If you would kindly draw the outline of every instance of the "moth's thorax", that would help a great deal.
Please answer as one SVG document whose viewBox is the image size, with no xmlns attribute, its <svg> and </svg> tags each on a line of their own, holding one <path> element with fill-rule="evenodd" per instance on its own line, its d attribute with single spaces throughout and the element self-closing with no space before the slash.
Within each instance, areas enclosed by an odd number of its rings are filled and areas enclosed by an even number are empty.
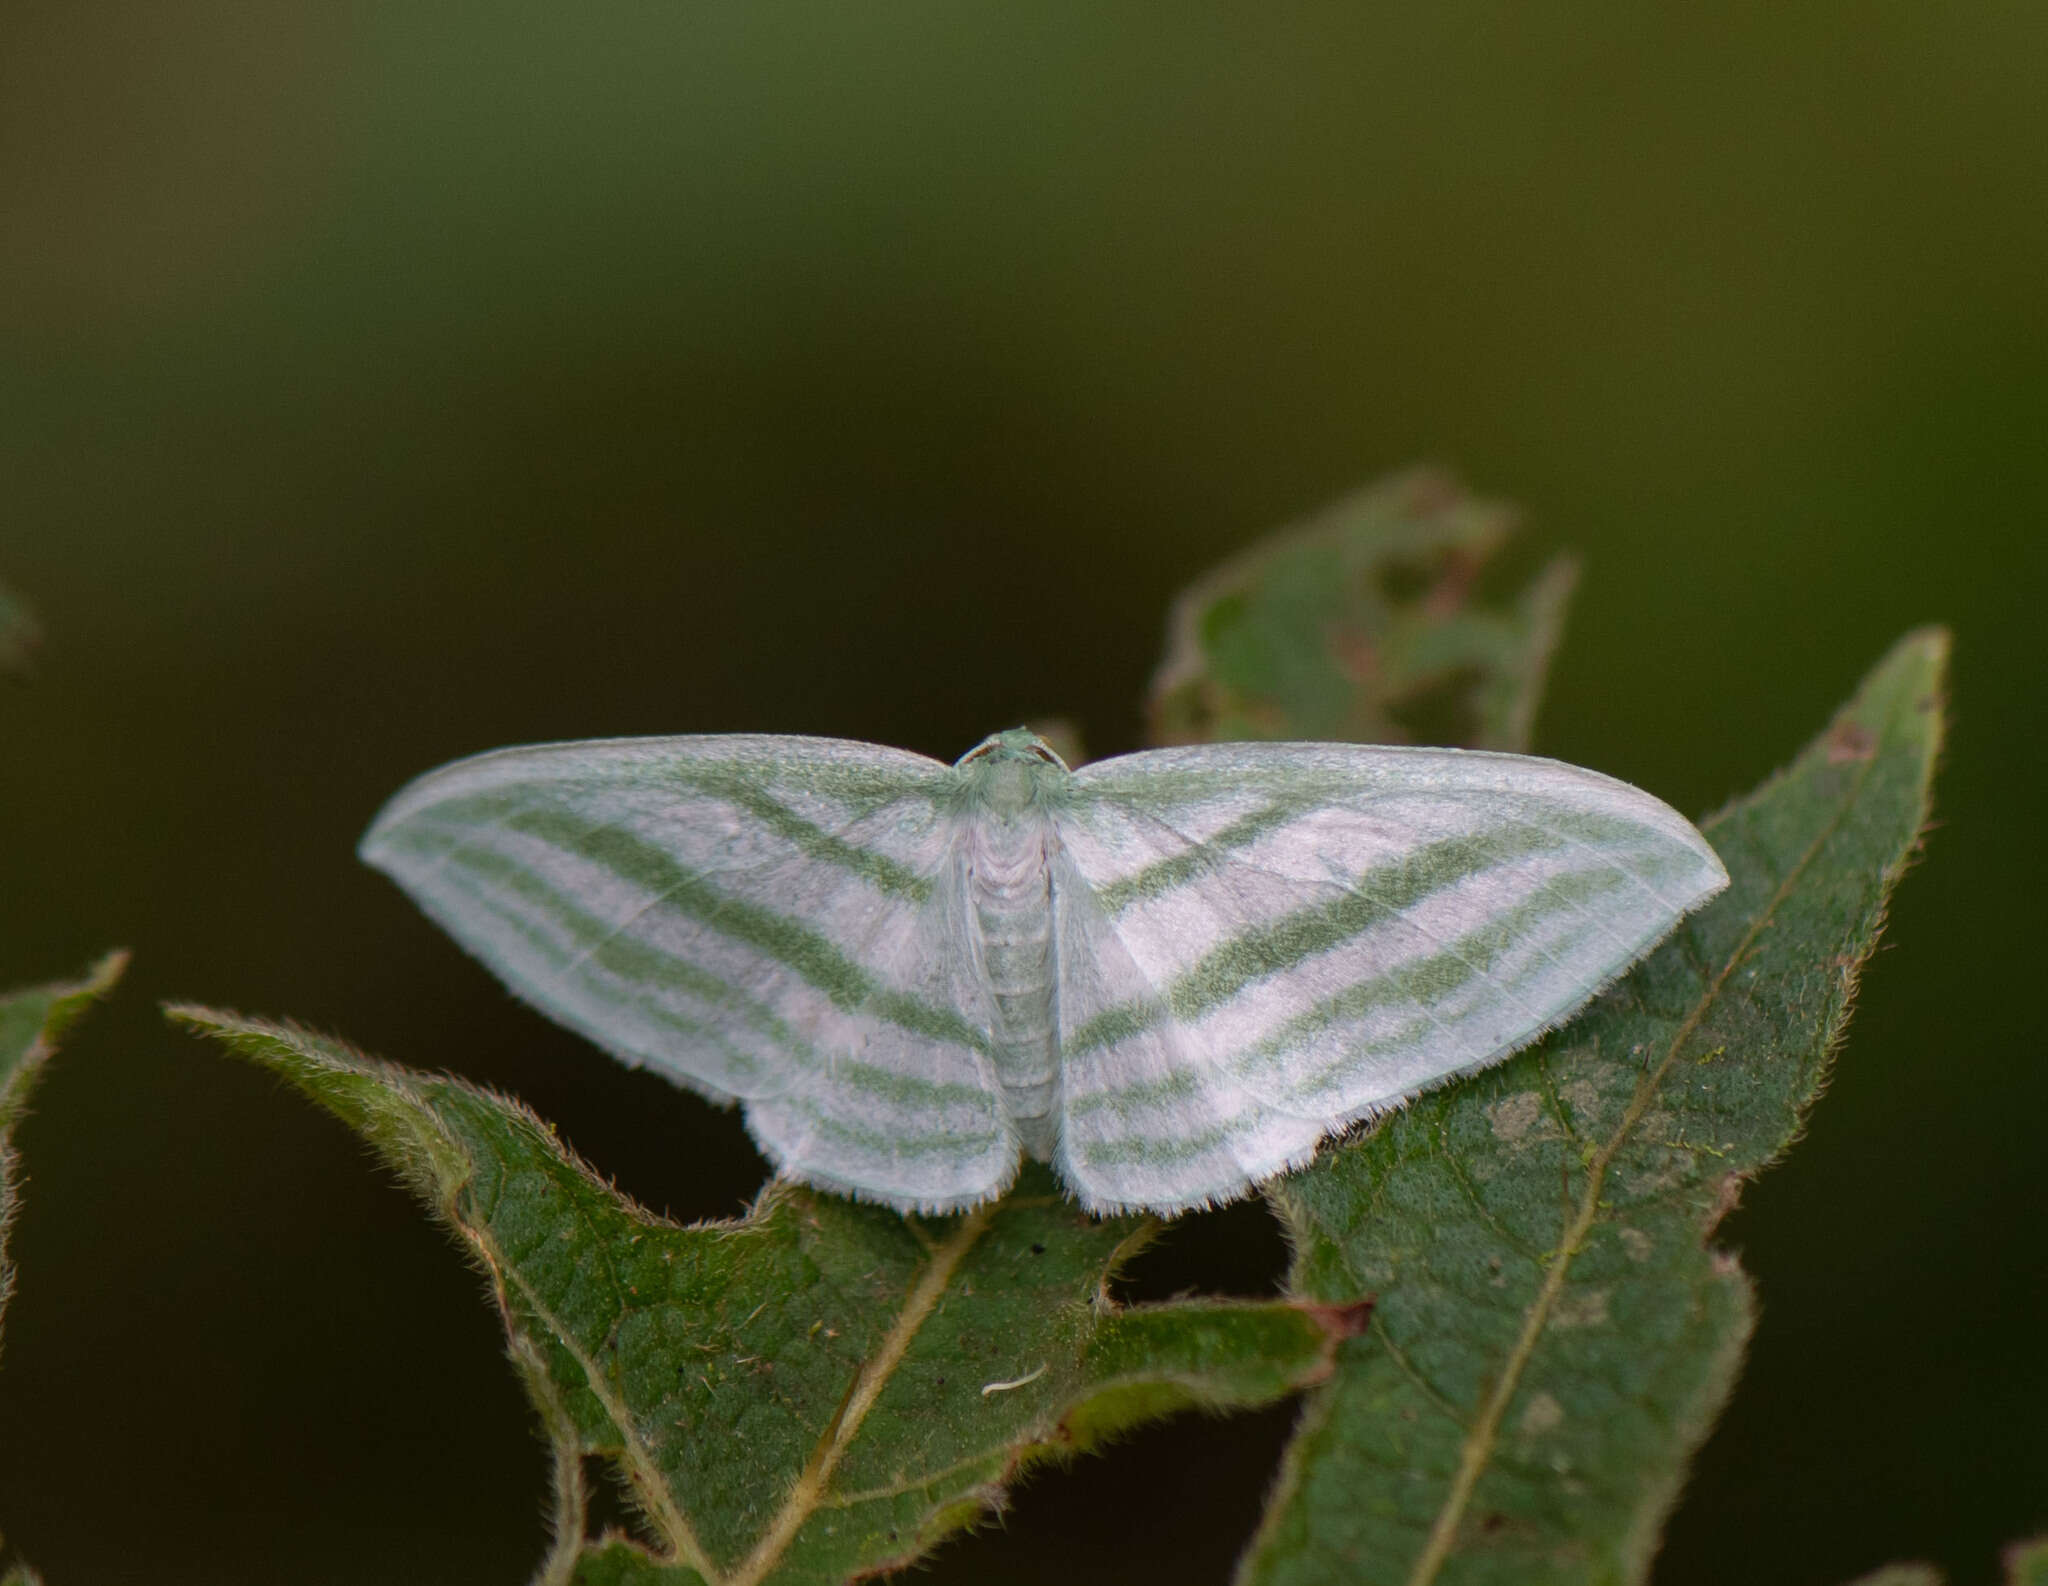
<svg viewBox="0 0 2048 1586">
<path fill-rule="evenodd" d="M 1072 775 L 1065 764 L 1043 739 L 1021 727 L 990 736 L 957 763 L 968 807 L 983 817 L 997 821 L 1020 818 L 1054 804 Z"/>
</svg>

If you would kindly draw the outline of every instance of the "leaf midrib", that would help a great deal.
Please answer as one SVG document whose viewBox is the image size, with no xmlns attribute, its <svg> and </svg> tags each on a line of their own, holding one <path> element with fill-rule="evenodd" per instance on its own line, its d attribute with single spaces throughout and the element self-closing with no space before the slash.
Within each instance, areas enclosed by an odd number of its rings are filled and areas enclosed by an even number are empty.
<svg viewBox="0 0 2048 1586">
<path fill-rule="evenodd" d="M 1759 936 L 1773 920 L 1821 849 L 1832 839 L 1861 796 L 1867 777 L 1880 756 L 1875 752 L 1860 766 L 1853 786 L 1753 920 L 1674 1035 L 1657 1067 L 1644 1075 L 1612 1134 L 1588 1165 L 1584 1189 L 1537 1296 L 1524 1315 L 1524 1324 L 1499 1376 L 1461 1442 L 1460 1463 L 1420 1555 L 1408 1576 L 1407 1586 L 1431 1586 L 1451 1554 L 1464 1513 L 1496 1446 L 1499 1426 L 1541 1339 L 1575 1256 L 1598 1219 L 1600 1198 L 1608 1168 L 1650 1107 L 1684 1044 L 1692 1037 Z"/>
<path fill-rule="evenodd" d="M 726 1581 L 725 1586 L 756 1586 L 764 1580 L 824 1497 L 834 1470 L 924 1323 L 946 1291 L 959 1264 L 989 1225 L 997 1202 L 985 1202 L 964 1216 L 958 1228 L 944 1241 L 931 1248 L 930 1259 L 877 1350 L 862 1365 L 842 1407 L 824 1431 L 797 1480 L 757 1545 Z"/>
<path fill-rule="evenodd" d="M 581 1348 L 525 1279 L 481 1229 L 468 1229 L 481 1252 L 549 1328 L 579 1366 L 591 1391 L 620 1433 L 628 1463 L 644 1478 L 633 1483 L 650 1504 L 651 1518 L 673 1546 L 676 1559 L 701 1575 L 709 1586 L 758 1586 L 772 1571 L 809 1517 L 822 1505 L 833 1472 L 920 1330 L 946 1291 L 959 1264 L 989 1226 L 997 1202 L 989 1202 L 964 1216 L 959 1227 L 945 1240 L 931 1247 L 927 1263 L 877 1350 L 863 1362 L 844 1401 L 820 1437 L 799 1476 L 753 1550 L 730 1575 L 719 1570 L 660 1475 L 654 1455 L 639 1436 L 627 1407 L 611 1390 L 596 1362 Z"/>
<path fill-rule="evenodd" d="M 651 1451 L 639 1436 L 629 1410 L 610 1388 L 609 1382 L 592 1357 L 577 1344 L 570 1330 L 481 1229 L 470 1226 L 471 1236 L 493 1269 L 516 1290 L 582 1370 L 587 1387 L 619 1431 L 629 1465 L 638 1477 L 633 1484 L 652 1510 L 650 1517 L 670 1541 L 677 1558 L 704 1577 L 709 1586 L 719 1586 L 721 1577 L 682 1510 L 674 1502 Z"/>
</svg>

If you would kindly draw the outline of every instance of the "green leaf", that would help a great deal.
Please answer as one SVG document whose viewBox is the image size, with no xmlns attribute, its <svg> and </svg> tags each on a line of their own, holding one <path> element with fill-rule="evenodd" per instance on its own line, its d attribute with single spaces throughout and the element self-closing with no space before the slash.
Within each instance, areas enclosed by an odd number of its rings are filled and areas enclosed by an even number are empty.
<svg viewBox="0 0 2048 1586">
<path fill-rule="evenodd" d="M 95 1000 L 108 994 L 126 967 L 127 955 L 118 951 L 98 961 L 80 981 L 49 984 L 0 994 L 0 1321 L 13 1291 L 15 1276 L 6 1259 L 6 1237 L 18 1208 L 16 1193 L 17 1163 L 10 1138 L 56 1045 Z M 41 1586 L 40 1577 L 25 1565 L 16 1562 L 0 1573 L 0 1586 Z"/>
<path fill-rule="evenodd" d="M 126 953 L 114 953 L 97 962 L 80 981 L 49 984 L 0 994 L 0 1316 L 12 1291 L 14 1275 L 6 1260 L 5 1238 L 16 1212 L 15 1159 L 11 1143 L 12 1130 L 25 1112 L 34 1088 L 57 1043 L 94 1000 L 108 994 L 128 963 Z"/>
<path fill-rule="evenodd" d="M 0 583 L 0 671 L 19 671 L 27 669 L 33 652 L 41 638 L 40 626 L 25 601 L 4 585 Z"/>
<path fill-rule="evenodd" d="M 1513 750 L 1525 749 L 1544 676 L 1576 574 L 1569 559 L 1556 559 L 1504 610 L 1474 604 L 1474 583 L 1514 530 L 1514 512 L 1503 504 L 1474 500 L 1445 475 L 1419 468 L 1387 479 L 1346 498 L 1305 525 L 1268 537 L 1182 592 L 1170 613 L 1167 655 L 1151 687 L 1152 736 L 1159 743 L 1297 738 L 1389 743 L 1434 742 Z"/>
<path fill-rule="evenodd" d="M 1330 1153 L 1271 1192 L 1295 1245 L 1294 1292 L 1330 1303 L 1377 1296 L 1372 1328 L 1342 1347 L 1336 1379 L 1311 1398 L 1267 1516 L 1240 1571 L 1243 1584 L 1634 1581 L 1642 1579 L 1688 1460 L 1727 1396 L 1752 1319 L 1751 1290 L 1734 1260 L 1704 1242 L 1744 1181 L 1786 1149 L 1825 1075 L 1892 888 L 1916 847 L 1940 736 L 1945 635 L 1910 634 L 1880 664 L 1829 728 L 1792 766 L 1706 824 L 1733 885 L 1575 1022 L 1509 1063 L 1421 1099 L 1357 1143 Z"/>
<path fill-rule="evenodd" d="M 2048 1586 L 2048 1537 L 2040 1537 L 2014 1544 L 2005 1550 L 2003 1561 L 2007 1575 L 2008 1586 Z"/>
<path fill-rule="evenodd" d="M 834 1582 L 906 1563 L 1002 1504 L 1006 1487 L 1031 1464 L 1080 1451 L 1139 1421 L 1188 1406 L 1221 1409 L 1265 1403 L 1327 1375 L 1336 1343 L 1364 1323 L 1360 1307 L 1217 1301 L 1122 1307 L 1109 1294 L 1117 1267 L 1154 1233 L 1149 1219 L 1090 1219 L 1039 1169 L 1008 1196 L 959 1217 L 923 1220 L 785 1184 L 772 1185 L 745 1221 L 680 1227 L 629 1203 L 569 1154 L 546 1125 L 517 1105 L 459 1082 L 385 1066 L 295 1028 L 186 1007 L 170 1014 L 283 1076 L 364 1135 L 457 1237 L 490 1279 L 516 1365 L 556 1451 L 555 1543 L 542 1582 L 738 1586 L 761 1582 Z M 648 1542 L 585 1536 L 584 1455 L 610 1460 L 640 1514 Z"/>
<path fill-rule="evenodd" d="M 2013 1544 L 2004 1550 L 2003 1559 L 2006 1586 L 2048 1586 L 2048 1538 L 2035 1539 Z M 1888 1565 L 1855 1580 L 1849 1586 L 1946 1586 L 1946 1575 L 1930 1564 L 1909 1562 Z"/>
</svg>

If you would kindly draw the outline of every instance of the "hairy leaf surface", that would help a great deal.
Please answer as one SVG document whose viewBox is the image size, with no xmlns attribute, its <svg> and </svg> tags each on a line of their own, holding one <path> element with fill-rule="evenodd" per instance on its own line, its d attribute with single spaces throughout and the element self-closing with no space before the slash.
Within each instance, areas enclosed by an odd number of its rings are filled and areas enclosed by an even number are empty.
<svg viewBox="0 0 2048 1586">
<path fill-rule="evenodd" d="M 1892 888 L 1917 844 L 1940 738 L 1944 635 L 1911 634 L 1880 663 L 1829 728 L 1788 769 L 1705 824 L 1733 885 L 1579 1019 L 1507 1065 L 1421 1099 L 1368 1137 L 1324 1157 L 1271 1192 L 1295 1245 L 1294 1292 L 1327 1302 L 1377 1297 L 1372 1328 L 1342 1348 L 1337 1378 L 1311 1398 L 1271 1508 L 1240 1573 L 1244 1586 L 1632 1581 L 1643 1578 L 1687 1461 L 1726 1397 L 1752 1318 L 1750 1287 L 1733 1260 L 1705 1243 L 1744 1181 L 1787 1147 L 1825 1075 Z"/>
<path fill-rule="evenodd" d="M 1336 1342 L 1363 1323 L 1355 1307 L 1214 1301 L 1122 1308 L 1107 1292 L 1117 1267 L 1157 1226 L 1145 1218 L 1090 1219 L 1037 1168 L 1009 1196 L 955 1217 L 923 1219 L 779 1183 L 744 1221 L 679 1227 L 634 1205 L 598 1180 L 528 1111 L 465 1084 L 380 1065 L 305 1031 L 197 1009 L 172 1014 L 285 1077 L 364 1135 L 460 1239 L 490 1278 L 516 1363 L 556 1451 L 555 1547 L 539 1579 L 591 1586 L 749 1586 L 758 1582 L 833 1582 L 913 1560 L 945 1536 L 1000 1506 L 1006 1485 L 1028 1464 L 1085 1449 L 1113 1431 L 1174 1409 L 1262 1404 L 1327 1374 Z M 585 1455 L 609 1460 L 640 1513 L 646 1538 L 585 1537 Z"/>
<path fill-rule="evenodd" d="M 44 1068 L 60 1039 L 94 1001 L 109 992 L 126 966 L 126 954 L 116 953 L 103 958 L 79 981 L 55 983 L 0 994 L 0 1318 L 13 1289 L 14 1275 L 6 1260 L 6 1235 L 16 1212 L 16 1164 L 11 1138 Z"/>
<path fill-rule="evenodd" d="M 82 979 L 0 993 L 0 1322 L 13 1291 L 16 1276 L 7 1261 L 6 1238 L 17 1210 L 17 1162 L 12 1143 L 12 1131 L 27 1109 L 30 1097 L 60 1039 L 95 1000 L 108 994 L 127 964 L 127 954 L 114 952 L 92 967 Z M 0 1573 L 0 1586 L 40 1586 L 40 1576 L 17 1561 Z"/>
</svg>

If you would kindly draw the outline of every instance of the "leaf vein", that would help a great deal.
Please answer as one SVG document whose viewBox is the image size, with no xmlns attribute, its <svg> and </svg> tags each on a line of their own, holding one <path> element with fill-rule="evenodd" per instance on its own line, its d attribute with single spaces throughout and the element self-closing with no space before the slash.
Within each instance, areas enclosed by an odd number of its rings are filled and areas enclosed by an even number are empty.
<svg viewBox="0 0 2048 1586">
<path fill-rule="evenodd" d="M 1598 1217 L 1600 1194 L 1610 1165 L 1651 1105 L 1685 1043 L 1693 1036 L 1763 931 L 1771 925 L 1803 873 L 1848 818 L 1861 793 L 1875 756 L 1860 766 L 1855 780 L 1829 819 L 1787 871 L 1690 1010 L 1655 1068 L 1644 1074 L 1614 1132 L 1589 1164 L 1576 1214 L 1565 1231 L 1540 1291 L 1525 1313 L 1524 1325 L 1464 1440 L 1458 1467 L 1406 1586 L 1427 1586 L 1436 1580 L 1455 1545 L 1457 1530 L 1479 1479 L 1493 1457 L 1501 1423 L 1543 1335 L 1575 1256 Z"/>
<path fill-rule="evenodd" d="M 1445 1161 L 1454 1179 L 1475 1213 L 1499 1241 L 1540 1268 L 1542 1264 L 1541 1255 L 1508 1229 L 1482 1200 L 1476 1186 L 1457 1157 L 1447 1152 Z"/>
<path fill-rule="evenodd" d="M 494 1241 L 480 1229 L 469 1231 L 503 1282 L 513 1285 L 583 1372 L 587 1386 L 618 1430 L 632 1475 L 634 1488 L 681 1561 L 701 1574 L 709 1586 L 723 1586 L 724 1576 L 716 1569 L 688 1519 L 671 1494 L 653 1454 L 641 1436 L 626 1404 L 616 1394 L 613 1384 L 519 1270 L 517 1263 L 502 1261 Z"/>
<path fill-rule="evenodd" d="M 1385 1328 L 1374 1328 L 1374 1335 L 1385 1351 L 1387 1357 L 1427 1401 L 1453 1424 L 1469 1431 L 1470 1423 L 1455 1402 L 1429 1381 Z"/>
<path fill-rule="evenodd" d="M 843 1404 L 833 1417 L 759 1543 L 730 1577 L 730 1586 L 757 1586 L 773 1569 L 812 1513 L 823 1503 L 832 1474 L 924 1323 L 936 1308 L 958 1266 L 991 1222 L 995 1203 L 985 1203 L 962 1218 L 959 1228 L 935 1250 L 875 1353 L 862 1364 Z"/>
</svg>

